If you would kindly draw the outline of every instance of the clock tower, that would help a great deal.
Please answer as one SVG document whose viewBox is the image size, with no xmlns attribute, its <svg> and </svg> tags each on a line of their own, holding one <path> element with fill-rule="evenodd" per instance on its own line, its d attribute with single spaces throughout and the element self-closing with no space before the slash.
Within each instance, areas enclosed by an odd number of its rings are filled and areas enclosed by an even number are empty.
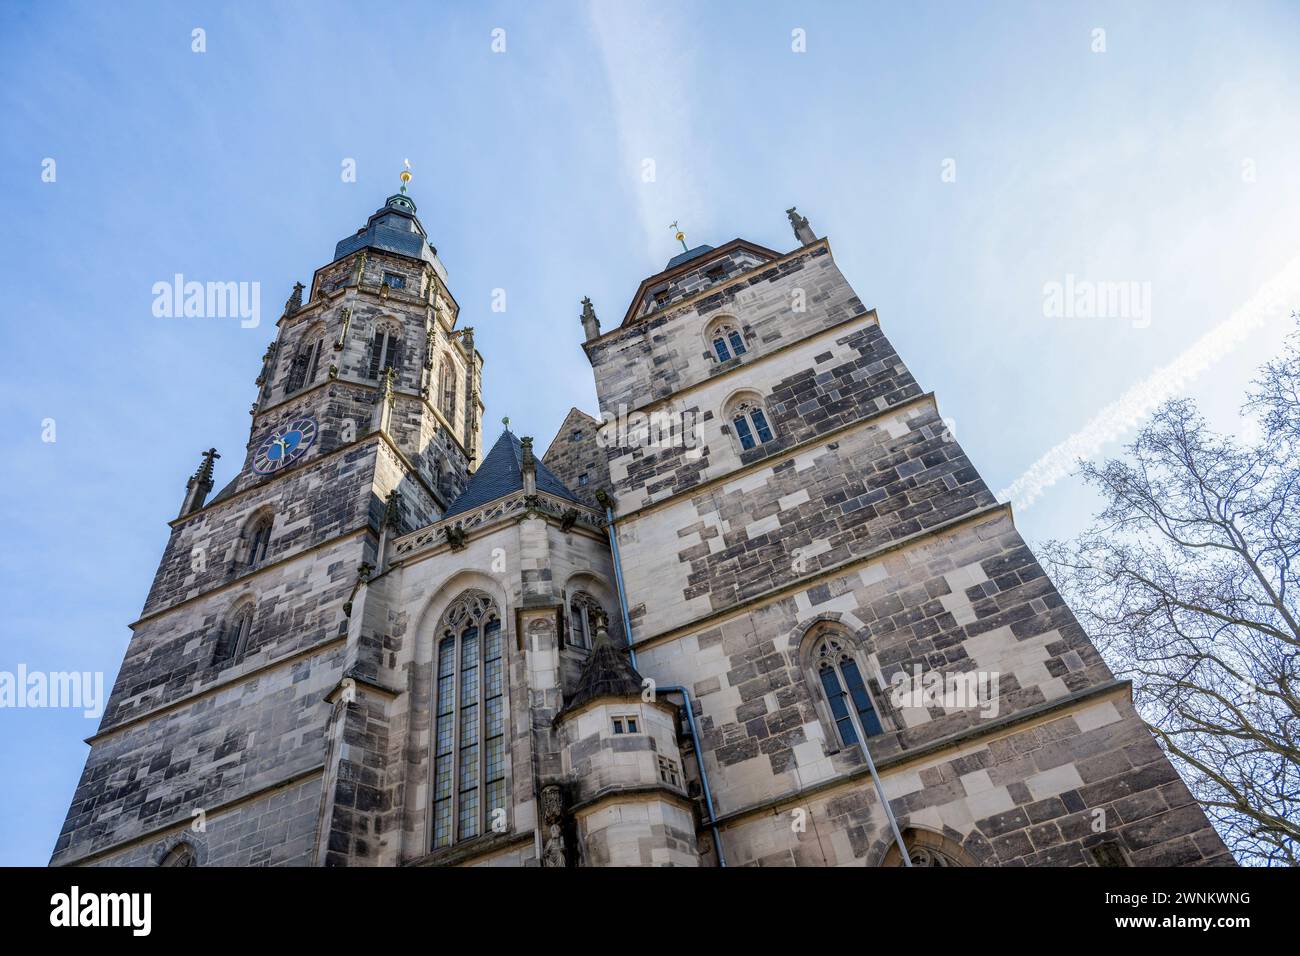
<svg viewBox="0 0 1300 956">
<path fill-rule="evenodd" d="M 394 537 L 437 521 L 465 487 L 481 455 L 481 358 L 474 346 L 473 329 L 461 327 L 447 274 L 407 192 L 408 172 L 400 188 L 357 231 L 336 244 L 332 260 L 292 290 L 257 378 L 248 441 L 238 473 L 212 498 L 216 451 L 209 449 L 191 480 L 133 636 L 51 862 L 92 862 L 104 854 L 148 865 L 160 833 L 173 833 L 183 818 L 224 817 L 221 834 L 236 832 L 242 818 L 277 819 L 265 846 L 241 857 L 252 862 L 311 864 L 325 859 L 319 822 L 322 775 L 327 775 L 335 705 L 376 672 L 376 654 L 351 612 L 358 589 L 384 566 Z M 230 848 L 212 845 L 200 829 L 184 832 L 187 847 L 216 863 Z M 326 767 L 318 744 L 326 736 Z"/>
</svg>

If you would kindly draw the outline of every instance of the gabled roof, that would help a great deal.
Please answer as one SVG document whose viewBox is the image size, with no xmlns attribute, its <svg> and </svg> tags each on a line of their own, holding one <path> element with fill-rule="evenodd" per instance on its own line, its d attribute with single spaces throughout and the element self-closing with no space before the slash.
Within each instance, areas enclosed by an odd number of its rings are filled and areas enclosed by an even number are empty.
<svg viewBox="0 0 1300 956">
<path fill-rule="evenodd" d="M 639 307 L 651 288 L 702 267 L 709 261 L 742 249 L 755 254 L 766 262 L 780 257 L 781 253 L 737 237 L 718 248 L 703 245 L 679 254 L 670 260 L 666 268 L 658 274 L 649 277 L 641 282 L 626 312 L 621 327 L 626 327 L 638 313 Z"/>
<path fill-rule="evenodd" d="M 594 417 L 574 406 L 569 411 L 543 455 L 543 460 L 550 455 L 562 438 L 579 426 L 585 429 L 589 427 L 593 429 L 593 435 L 602 425 L 601 420 Z M 567 436 L 564 441 L 567 445 Z"/>
<path fill-rule="evenodd" d="M 522 467 L 524 446 L 512 432 L 505 431 L 496 442 L 463 491 L 450 506 L 443 518 L 454 516 L 523 489 Z M 534 455 L 537 490 L 579 503 L 579 499 Z"/>
</svg>

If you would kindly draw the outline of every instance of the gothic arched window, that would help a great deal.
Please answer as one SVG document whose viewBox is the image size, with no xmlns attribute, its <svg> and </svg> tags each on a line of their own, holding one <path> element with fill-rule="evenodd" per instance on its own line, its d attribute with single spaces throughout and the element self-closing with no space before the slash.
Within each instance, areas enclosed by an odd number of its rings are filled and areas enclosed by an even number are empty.
<svg viewBox="0 0 1300 956">
<path fill-rule="evenodd" d="M 592 648 L 600 620 L 604 613 L 603 609 L 597 600 L 585 591 L 576 591 L 569 601 L 569 636 L 568 641 L 570 645 L 588 649 Z"/>
<path fill-rule="evenodd" d="M 255 519 L 247 534 L 248 550 L 247 567 L 254 568 L 260 565 L 265 559 L 267 555 L 273 526 L 273 516 L 266 514 Z"/>
<path fill-rule="evenodd" d="M 858 744 L 857 728 L 859 724 L 868 738 L 884 731 L 867 688 L 857 659 L 844 635 L 831 630 L 822 635 L 813 646 L 810 658 L 810 664 L 835 726 L 840 743 L 844 746 Z"/>
<path fill-rule="evenodd" d="M 454 366 L 450 359 L 444 358 L 440 365 L 440 376 L 441 408 L 444 415 L 449 421 L 454 418 L 456 406 L 456 379 Z"/>
<path fill-rule="evenodd" d="M 914 867 L 971 867 L 979 865 L 975 859 L 952 840 L 933 831 L 917 828 L 907 828 L 902 834 L 904 844 L 908 849 L 911 862 Z M 903 863 L 898 844 L 894 843 L 890 847 L 881 865 L 885 867 L 901 867 Z"/>
<path fill-rule="evenodd" d="M 506 722 L 504 690 L 504 647 L 500 615 L 494 601 L 483 592 L 470 590 L 459 596 L 446 611 L 437 631 L 433 769 L 432 846 L 437 849 L 485 833 L 506 809 L 507 796 L 505 776 Z"/>
<path fill-rule="evenodd" d="M 285 395 L 293 393 L 314 382 L 317 372 L 324 339 L 323 333 L 313 330 L 300 343 L 291 365 L 285 389 Z"/>
<path fill-rule="evenodd" d="M 167 867 L 197 867 L 197 856 L 192 846 L 187 843 L 182 842 L 171 848 L 159 862 L 158 866 Z"/>
<path fill-rule="evenodd" d="M 732 403 L 727 414 L 727 418 L 733 426 L 742 451 L 750 450 L 758 445 L 764 444 L 774 439 L 774 432 L 768 420 L 766 412 L 760 400 L 755 397 L 746 397 Z"/>
<path fill-rule="evenodd" d="M 747 347 L 744 335 L 735 323 L 730 320 L 723 320 L 712 325 L 707 336 L 711 350 L 718 362 L 726 362 L 732 358 L 746 353 Z"/>
<path fill-rule="evenodd" d="M 255 607 L 251 601 L 236 606 L 226 619 L 220 630 L 218 640 L 213 653 L 213 663 L 222 665 L 242 659 L 250 644 Z"/>
<path fill-rule="evenodd" d="M 401 372 L 401 337 L 400 330 L 390 325 L 382 325 L 377 327 L 371 342 L 368 372 L 369 379 L 378 380 L 384 369 L 391 368 L 397 372 Z"/>
</svg>

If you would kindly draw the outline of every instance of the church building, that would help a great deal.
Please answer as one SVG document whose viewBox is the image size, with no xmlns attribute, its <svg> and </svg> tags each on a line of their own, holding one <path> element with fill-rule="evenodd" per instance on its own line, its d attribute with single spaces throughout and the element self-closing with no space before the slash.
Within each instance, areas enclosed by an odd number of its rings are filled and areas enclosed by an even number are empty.
<svg viewBox="0 0 1300 956">
<path fill-rule="evenodd" d="M 686 248 L 636 289 L 621 318 L 604 328 L 587 299 L 571 333 L 592 367 L 599 409 L 570 412 L 544 450 L 510 424 L 489 448 L 483 441 L 484 362 L 405 182 L 288 300 L 256 382 L 248 443 L 232 479 L 213 496 L 218 451 L 208 450 L 190 480 L 51 859 L 52 866 L 1065 866 L 1233 865 L 1232 857 L 1051 582 L 943 421 L 935 395 L 917 382 L 804 217 L 791 208 L 792 248 L 773 250 L 744 239 Z"/>
</svg>

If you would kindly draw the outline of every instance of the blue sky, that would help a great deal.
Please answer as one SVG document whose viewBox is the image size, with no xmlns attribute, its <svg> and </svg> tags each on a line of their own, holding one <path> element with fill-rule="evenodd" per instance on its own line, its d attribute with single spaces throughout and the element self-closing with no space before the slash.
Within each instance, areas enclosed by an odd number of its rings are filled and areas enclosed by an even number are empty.
<svg viewBox="0 0 1300 956">
<path fill-rule="evenodd" d="M 742 237 L 785 251 L 795 244 L 783 211 L 797 203 L 925 388 L 934 389 L 961 442 L 994 489 L 1008 488 L 1054 448 L 1015 514 L 1031 541 L 1079 531 L 1095 502 L 1060 466 L 1075 453 L 1113 454 L 1146 395 L 1191 394 L 1228 430 L 1253 367 L 1274 351 L 1300 301 L 1300 131 L 1295 4 L 953 4 L 551 2 L 540 4 L 6 4 L 0 11 L 0 241 L 8 354 L 0 387 L 4 546 L 0 551 L 0 670 L 103 671 L 110 687 L 200 450 L 219 447 L 218 486 L 239 466 L 260 359 L 284 300 L 392 192 L 404 158 L 416 172 L 411 191 L 484 356 L 489 445 L 503 415 L 544 449 L 570 406 L 597 407 L 576 318 L 587 294 L 609 329 L 643 277 L 658 271 L 677 248 L 667 224 L 679 220 L 692 244 Z M 97 723 L 72 710 L 0 709 L 0 864 L 46 862 Z M 154 317 L 151 287 L 179 272 L 192 280 L 261 282 L 263 323 Z M 1151 296 L 1146 317 L 1059 318 L 1044 314 L 1044 284 L 1074 281 L 1139 283 Z M 191 52 L 193 29 L 206 30 L 206 53 Z M 507 292 L 505 313 L 490 310 L 496 288 Z M 340 177 L 346 159 L 356 161 L 356 183 Z M 43 160 L 55 160 L 55 182 L 42 181 Z M 492 52 L 495 28 L 505 30 L 505 52 Z M 42 441 L 43 421 L 53 418 L 56 441 Z"/>
</svg>

